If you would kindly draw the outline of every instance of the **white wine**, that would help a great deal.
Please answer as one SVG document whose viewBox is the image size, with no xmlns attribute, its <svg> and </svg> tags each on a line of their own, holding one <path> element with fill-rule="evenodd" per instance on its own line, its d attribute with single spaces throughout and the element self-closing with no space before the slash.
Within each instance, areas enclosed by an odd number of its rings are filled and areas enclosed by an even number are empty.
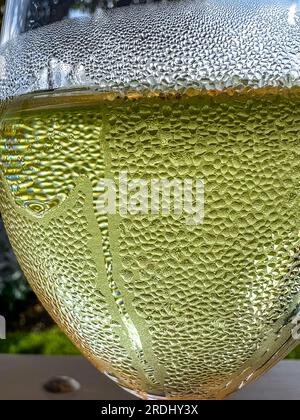
<svg viewBox="0 0 300 420">
<path fill-rule="evenodd" d="M 272 364 L 293 346 L 290 324 L 299 291 L 300 129 L 300 92 L 298 88 L 288 89 L 265 89 L 217 92 L 190 90 L 183 93 L 134 93 L 122 96 L 85 89 L 23 96 L 10 102 L 3 113 L 0 128 L 0 145 L 2 182 L 0 206 L 12 244 L 26 276 L 48 311 L 74 342 L 96 366 L 118 380 L 121 385 L 142 395 L 148 394 L 163 398 L 221 398 Z M 117 180 L 120 172 L 126 172 L 129 179 L 202 179 L 205 185 L 203 222 L 189 226 L 181 214 L 110 214 L 97 211 L 98 179 Z"/>
</svg>

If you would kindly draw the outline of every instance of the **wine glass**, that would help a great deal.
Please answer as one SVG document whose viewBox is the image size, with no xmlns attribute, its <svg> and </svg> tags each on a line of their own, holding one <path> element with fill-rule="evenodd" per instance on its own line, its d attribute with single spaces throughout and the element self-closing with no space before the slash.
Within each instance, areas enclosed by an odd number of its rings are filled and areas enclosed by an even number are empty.
<svg viewBox="0 0 300 420">
<path fill-rule="evenodd" d="M 221 399 L 259 376 L 287 354 L 299 341 L 298 326 L 300 281 L 299 264 L 300 158 L 300 8 L 299 1 L 279 0 L 176 0 L 172 1 L 88 0 L 8 0 L 6 6 L 0 53 L 0 83 L 1 117 L 0 130 L 1 178 L 0 209 L 14 250 L 27 278 L 50 315 L 92 363 L 124 388 L 145 399 Z"/>
</svg>

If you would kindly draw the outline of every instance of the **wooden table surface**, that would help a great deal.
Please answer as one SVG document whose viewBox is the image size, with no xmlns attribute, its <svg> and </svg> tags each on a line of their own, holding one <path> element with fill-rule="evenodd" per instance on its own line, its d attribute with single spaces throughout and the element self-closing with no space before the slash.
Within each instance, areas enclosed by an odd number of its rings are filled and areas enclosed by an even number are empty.
<svg viewBox="0 0 300 420">
<path fill-rule="evenodd" d="M 128 394 L 99 372 L 81 357 L 27 356 L 0 355 L 0 400 L 56 400 L 61 399 L 66 400 L 131 400 L 135 399 L 132 395 Z M 300 400 L 300 361 L 282 361 L 264 376 L 253 384 L 247 386 L 232 397 L 233 400 Z M 81 385 L 81 389 L 73 393 L 61 395 L 48 393 L 43 388 L 43 384 L 52 377 L 60 375 L 74 377 Z"/>
</svg>

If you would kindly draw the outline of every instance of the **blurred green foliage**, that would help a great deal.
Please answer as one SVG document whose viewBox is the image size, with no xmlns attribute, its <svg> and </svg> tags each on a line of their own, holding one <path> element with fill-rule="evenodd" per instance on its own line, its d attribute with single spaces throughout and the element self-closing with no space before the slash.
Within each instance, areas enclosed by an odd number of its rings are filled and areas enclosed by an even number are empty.
<svg viewBox="0 0 300 420">
<path fill-rule="evenodd" d="M 0 221 L 0 308 L 2 314 L 8 314 L 18 310 L 18 304 L 27 300 L 31 296 L 31 291 L 22 273 L 16 260 L 10 245 L 1 218 Z"/>
<path fill-rule="evenodd" d="M 287 359 L 300 359 L 300 346 L 299 346 L 295 348 L 286 358 Z"/>
<path fill-rule="evenodd" d="M 22 332 L 9 333 L 6 340 L 0 340 L 0 353 L 27 354 L 61 355 L 76 355 L 81 354 L 74 346 L 56 326 L 50 329 L 39 333 L 34 332 L 30 333 Z"/>
</svg>

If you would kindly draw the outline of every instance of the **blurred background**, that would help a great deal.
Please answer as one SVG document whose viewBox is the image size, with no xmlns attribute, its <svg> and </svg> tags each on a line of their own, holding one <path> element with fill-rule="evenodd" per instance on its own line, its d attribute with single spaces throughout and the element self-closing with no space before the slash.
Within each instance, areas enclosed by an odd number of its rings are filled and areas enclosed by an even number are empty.
<svg viewBox="0 0 300 420">
<path fill-rule="evenodd" d="M 7 325 L 7 340 L 0 340 L 0 353 L 38 354 L 55 355 L 74 355 L 79 354 L 77 350 L 63 333 L 56 327 L 51 319 L 45 311 L 28 284 L 17 262 L 10 245 L 0 216 L 0 314 L 6 317 Z M 300 358 L 300 346 L 287 357 L 291 359 L 296 358 Z M 1 24 L 5 0 L 0 0 L 0 22 Z"/>
</svg>

